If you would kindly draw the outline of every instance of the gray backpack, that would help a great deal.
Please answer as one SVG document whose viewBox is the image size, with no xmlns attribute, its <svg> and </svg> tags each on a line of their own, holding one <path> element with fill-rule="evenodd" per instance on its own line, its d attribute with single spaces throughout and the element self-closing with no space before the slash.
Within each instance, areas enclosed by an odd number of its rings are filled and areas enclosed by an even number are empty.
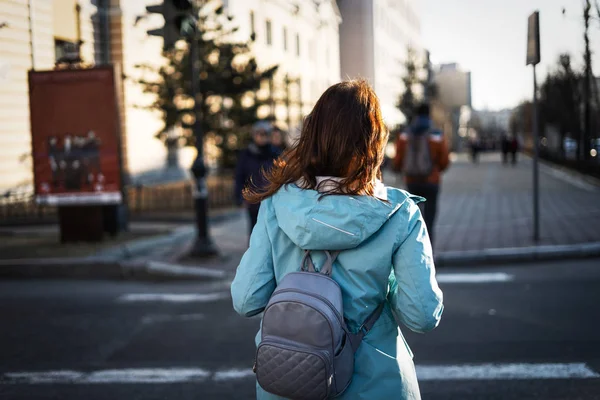
<svg viewBox="0 0 600 400">
<path fill-rule="evenodd" d="M 406 176 L 422 180 L 426 180 L 433 170 L 433 164 L 430 151 L 429 140 L 430 132 L 419 135 L 409 134 L 407 148 L 402 171 Z"/>
<path fill-rule="evenodd" d="M 344 318 L 341 289 L 335 281 L 330 278 L 333 264 L 339 253 L 326 251 L 327 260 L 319 272 L 316 272 L 309 251 L 305 251 L 301 271 L 287 274 L 278 285 L 265 309 L 262 324 L 261 341 L 257 349 L 254 371 L 259 384 L 265 391 L 290 399 L 320 400 L 335 397 L 344 392 L 351 382 L 354 369 L 354 354 L 363 339 L 379 317 L 383 308 L 383 303 L 376 308 L 363 324 L 357 334 L 353 334 L 348 330 Z"/>
</svg>

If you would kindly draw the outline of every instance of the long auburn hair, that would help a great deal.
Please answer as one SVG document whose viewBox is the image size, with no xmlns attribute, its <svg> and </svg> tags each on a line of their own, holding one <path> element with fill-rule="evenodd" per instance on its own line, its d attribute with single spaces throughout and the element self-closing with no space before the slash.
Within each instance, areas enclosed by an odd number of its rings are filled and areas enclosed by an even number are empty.
<svg viewBox="0 0 600 400">
<path fill-rule="evenodd" d="M 318 190 L 316 176 L 340 177 L 340 181 L 329 181 L 331 186 L 324 194 L 365 195 L 374 196 L 374 188 L 376 179 L 381 177 L 380 167 L 384 159 L 384 150 L 389 134 L 382 118 L 379 101 L 371 86 L 364 80 L 349 80 L 331 86 L 323 93 L 310 114 L 305 118 L 299 140 L 296 145 L 286 151 L 275 162 L 270 170 L 262 171 L 268 182 L 268 186 L 258 189 L 251 184 L 244 189 L 243 196 L 249 203 L 257 203 L 273 195 L 283 186 L 294 183 L 303 189 Z"/>
</svg>

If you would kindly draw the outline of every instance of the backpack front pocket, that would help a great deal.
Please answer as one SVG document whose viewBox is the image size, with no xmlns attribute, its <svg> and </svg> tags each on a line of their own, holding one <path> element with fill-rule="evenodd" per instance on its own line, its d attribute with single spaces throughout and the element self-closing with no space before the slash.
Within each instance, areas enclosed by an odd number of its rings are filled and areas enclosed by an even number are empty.
<svg viewBox="0 0 600 400">
<path fill-rule="evenodd" d="M 322 350 L 282 344 L 264 340 L 257 349 L 256 362 L 256 373 L 258 382 L 262 388 L 268 392 L 291 399 L 316 400 L 327 399 L 332 381 L 331 368 L 327 361 L 329 357 L 325 356 Z"/>
</svg>

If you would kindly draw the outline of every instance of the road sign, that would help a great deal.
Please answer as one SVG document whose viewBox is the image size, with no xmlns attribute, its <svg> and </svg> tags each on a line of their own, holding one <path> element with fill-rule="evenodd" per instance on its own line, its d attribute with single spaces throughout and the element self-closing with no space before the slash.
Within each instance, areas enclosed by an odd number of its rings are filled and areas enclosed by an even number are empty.
<svg viewBox="0 0 600 400">
<path fill-rule="evenodd" d="M 527 52 L 527 58 L 526 65 L 537 65 L 541 61 L 540 46 L 539 16 L 539 12 L 537 11 L 530 15 L 528 22 L 528 29 Z"/>
<path fill-rule="evenodd" d="M 32 155 L 36 198 L 38 202 L 59 206 L 120 204 L 122 200 L 120 129 L 115 82 L 115 75 L 112 67 L 98 67 L 87 69 L 40 71 L 30 71 L 29 75 Z"/>
</svg>

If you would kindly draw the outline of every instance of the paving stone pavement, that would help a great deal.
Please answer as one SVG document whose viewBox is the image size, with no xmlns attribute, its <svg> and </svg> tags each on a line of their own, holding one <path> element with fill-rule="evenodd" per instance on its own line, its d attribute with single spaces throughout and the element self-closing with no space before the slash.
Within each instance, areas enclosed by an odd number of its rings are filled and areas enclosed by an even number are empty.
<svg viewBox="0 0 600 400">
<path fill-rule="evenodd" d="M 482 154 L 479 164 L 472 164 L 465 155 L 457 155 L 455 160 L 443 178 L 436 223 L 436 252 L 459 251 L 525 247 L 536 245 L 533 239 L 533 222 L 532 159 L 521 155 L 516 165 L 503 165 L 499 153 Z M 549 166 L 540 164 L 540 238 L 539 245 L 561 245 L 600 242 L 600 189 L 573 176 L 559 172 Z M 401 177 L 388 173 L 385 177 L 387 185 L 402 187 Z"/>
</svg>

